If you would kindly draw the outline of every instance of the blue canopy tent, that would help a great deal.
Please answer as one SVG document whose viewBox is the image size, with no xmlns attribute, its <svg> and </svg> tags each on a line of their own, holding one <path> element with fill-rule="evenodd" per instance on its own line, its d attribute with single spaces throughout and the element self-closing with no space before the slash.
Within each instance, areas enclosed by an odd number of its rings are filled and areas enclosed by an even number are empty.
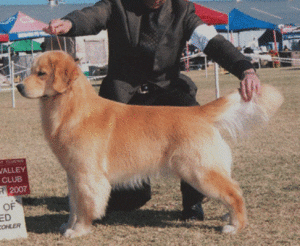
<svg viewBox="0 0 300 246">
<path fill-rule="evenodd" d="M 250 30 L 265 29 L 277 29 L 277 25 L 268 22 L 262 21 L 245 14 L 237 9 L 235 7 L 228 15 L 229 20 L 228 25 L 216 25 L 216 27 L 217 31 L 222 32 L 227 32 L 229 31 L 238 32 Z"/>
<path fill-rule="evenodd" d="M 233 10 L 229 12 L 228 17 L 228 24 L 218 25 L 214 26 L 218 32 L 227 32 L 228 34 L 231 32 L 235 32 L 239 34 L 240 32 L 245 31 L 263 29 L 277 29 L 277 25 L 268 22 L 262 21 L 245 14 L 237 9 L 235 7 Z M 238 43 L 240 46 L 239 35 L 238 37 Z"/>
<path fill-rule="evenodd" d="M 13 68 L 11 58 L 11 53 L 10 46 L 12 41 L 24 40 L 29 39 L 31 40 L 32 52 L 33 54 L 33 44 L 32 39 L 37 38 L 50 36 L 42 30 L 48 25 L 29 16 L 19 11 L 14 15 L 5 20 L 0 22 L 0 31 L 2 39 L 5 38 L 7 39 L 1 42 L 8 42 L 8 53 L 9 75 L 11 83 L 12 96 L 13 100 L 13 107 L 15 107 L 14 84 L 14 77 L 12 69 Z"/>
<path fill-rule="evenodd" d="M 226 33 L 233 32 L 238 33 L 244 31 L 254 30 L 263 29 L 270 29 L 274 30 L 278 29 L 276 25 L 269 22 L 262 21 L 252 17 L 246 14 L 235 8 L 228 15 L 229 21 L 227 25 L 217 25 L 215 26 L 217 31 L 220 32 L 228 32 Z"/>
<path fill-rule="evenodd" d="M 0 32 L 8 35 L 8 41 L 12 41 L 26 39 L 31 39 L 48 36 L 50 35 L 41 30 L 48 25 L 29 16 L 19 11 L 14 15 L 7 19 L 7 20 L 0 22 Z"/>
<path fill-rule="evenodd" d="M 10 59 L 10 46 L 12 43 L 12 41 L 30 40 L 32 48 L 32 54 L 33 52 L 33 43 L 32 39 L 43 37 L 47 37 L 51 35 L 44 33 L 43 28 L 47 27 L 47 24 L 32 18 L 29 16 L 19 11 L 14 15 L 5 20 L 0 22 L 0 42 L 6 42 L 8 46 L 9 51 L 9 57 Z M 11 66 L 11 61 L 9 60 L 9 66 Z"/>
</svg>

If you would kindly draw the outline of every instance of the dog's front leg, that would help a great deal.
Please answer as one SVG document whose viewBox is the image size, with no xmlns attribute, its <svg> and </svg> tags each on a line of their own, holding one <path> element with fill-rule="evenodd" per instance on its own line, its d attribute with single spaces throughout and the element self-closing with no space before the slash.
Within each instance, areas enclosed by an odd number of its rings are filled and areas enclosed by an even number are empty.
<svg viewBox="0 0 300 246">
<path fill-rule="evenodd" d="M 105 215 L 105 211 L 111 190 L 111 186 L 105 176 L 99 173 L 86 173 L 82 174 L 77 174 L 76 177 L 70 177 L 68 183 L 70 187 L 70 208 L 71 212 L 68 224 L 67 223 L 66 229 L 63 235 L 71 238 L 81 236 L 86 234 L 90 232 L 92 227 L 92 221 L 96 219 L 100 218 Z"/>
<path fill-rule="evenodd" d="M 61 228 L 60 226 L 60 231 L 63 235 L 68 229 L 72 229 L 76 222 L 77 217 L 76 216 L 75 209 L 75 205 L 77 205 L 73 202 L 75 201 L 74 192 L 72 189 L 73 186 L 71 184 L 71 180 L 69 176 L 67 178 L 69 194 L 68 195 L 69 200 L 70 212 L 69 218 L 67 223 L 62 224 Z"/>
</svg>

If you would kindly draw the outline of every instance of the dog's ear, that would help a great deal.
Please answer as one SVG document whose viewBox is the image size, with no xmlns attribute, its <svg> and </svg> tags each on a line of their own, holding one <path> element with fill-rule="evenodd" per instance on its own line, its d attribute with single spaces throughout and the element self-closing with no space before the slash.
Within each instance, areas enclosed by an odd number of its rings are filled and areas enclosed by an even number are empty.
<svg viewBox="0 0 300 246">
<path fill-rule="evenodd" d="M 53 89 L 59 93 L 61 93 L 65 92 L 72 83 L 72 82 L 76 80 L 79 75 L 78 69 L 79 69 L 76 63 L 72 57 L 68 56 L 65 55 L 64 57 L 60 57 L 54 65 L 54 76 Z"/>
</svg>

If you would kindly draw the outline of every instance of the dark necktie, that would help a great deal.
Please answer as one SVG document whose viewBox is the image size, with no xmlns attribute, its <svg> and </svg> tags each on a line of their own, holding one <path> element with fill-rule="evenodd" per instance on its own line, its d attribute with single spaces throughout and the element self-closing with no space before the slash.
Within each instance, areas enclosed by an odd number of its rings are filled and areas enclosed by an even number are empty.
<svg viewBox="0 0 300 246">
<path fill-rule="evenodd" d="M 159 34 L 158 36 L 159 30 L 157 21 L 160 10 L 159 8 L 158 10 L 150 11 L 143 16 L 142 19 L 140 35 L 140 40 L 139 45 L 140 43 L 140 47 L 147 55 L 148 56 L 153 57 L 159 41 Z"/>
</svg>

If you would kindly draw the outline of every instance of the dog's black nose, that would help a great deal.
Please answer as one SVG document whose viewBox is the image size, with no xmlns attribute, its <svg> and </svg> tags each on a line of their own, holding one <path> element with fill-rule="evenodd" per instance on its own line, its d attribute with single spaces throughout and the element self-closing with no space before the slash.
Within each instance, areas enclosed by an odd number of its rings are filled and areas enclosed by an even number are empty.
<svg viewBox="0 0 300 246">
<path fill-rule="evenodd" d="M 16 86 L 21 95 L 24 95 L 24 92 L 25 88 L 23 84 L 19 84 Z"/>
<path fill-rule="evenodd" d="M 23 84 L 19 84 L 16 86 L 19 92 L 22 93 L 23 90 L 24 92 L 24 85 Z"/>
</svg>

